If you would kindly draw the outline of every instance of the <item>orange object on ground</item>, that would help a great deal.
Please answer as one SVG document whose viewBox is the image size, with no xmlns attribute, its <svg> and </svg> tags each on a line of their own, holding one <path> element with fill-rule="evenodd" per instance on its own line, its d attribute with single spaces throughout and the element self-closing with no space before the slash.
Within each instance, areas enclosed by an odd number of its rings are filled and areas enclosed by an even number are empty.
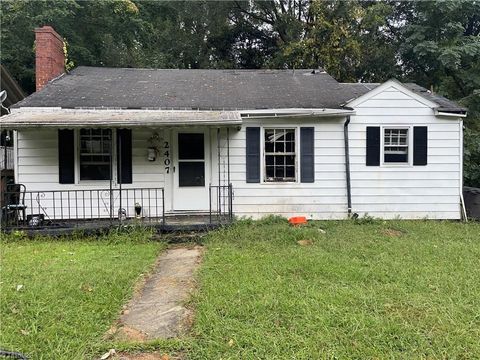
<svg viewBox="0 0 480 360">
<path fill-rule="evenodd" d="M 298 216 L 296 217 L 292 217 L 288 220 L 291 225 L 296 226 L 300 225 L 307 224 L 307 220 L 306 217 L 302 216 Z"/>
</svg>

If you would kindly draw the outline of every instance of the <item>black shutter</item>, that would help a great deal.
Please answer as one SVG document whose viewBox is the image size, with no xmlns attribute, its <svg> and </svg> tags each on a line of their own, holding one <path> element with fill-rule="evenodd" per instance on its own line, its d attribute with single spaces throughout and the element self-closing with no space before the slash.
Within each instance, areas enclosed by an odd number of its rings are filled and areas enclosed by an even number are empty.
<svg viewBox="0 0 480 360">
<path fill-rule="evenodd" d="M 75 159 L 74 130 L 62 129 L 58 131 L 58 153 L 59 175 L 59 183 L 64 184 L 73 184 L 75 180 Z"/>
<path fill-rule="evenodd" d="M 246 183 L 260 183 L 260 127 L 247 127 L 246 130 Z"/>
<path fill-rule="evenodd" d="M 132 131 L 129 129 L 117 129 L 117 174 L 118 182 L 124 184 L 132 184 Z"/>
<path fill-rule="evenodd" d="M 380 127 L 367 127 L 366 150 L 366 166 L 380 166 Z"/>
<path fill-rule="evenodd" d="M 315 179 L 314 156 L 314 127 L 301 127 L 300 132 L 300 179 L 302 183 L 313 183 Z"/>
<path fill-rule="evenodd" d="M 413 140 L 414 138 L 413 145 L 413 165 L 427 165 L 428 145 L 427 126 L 415 126 L 414 129 Z"/>
</svg>

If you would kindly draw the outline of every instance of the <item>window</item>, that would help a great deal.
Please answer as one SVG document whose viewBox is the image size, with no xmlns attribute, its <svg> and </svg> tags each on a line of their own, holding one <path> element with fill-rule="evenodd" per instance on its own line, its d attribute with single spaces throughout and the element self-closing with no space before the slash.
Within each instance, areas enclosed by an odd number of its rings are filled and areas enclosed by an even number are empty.
<svg viewBox="0 0 480 360">
<path fill-rule="evenodd" d="M 110 129 L 80 129 L 80 180 L 110 180 L 110 169 L 111 149 L 112 133 Z"/>
<path fill-rule="evenodd" d="M 384 131 L 384 163 L 409 163 L 409 152 L 408 129 L 406 128 L 399 129 L 386 128 Z"/>
<path fill-rule="evenodd" d="M 296 182 L 296 154 L 295 129 L 265 129 L 264 136 L 264 149 L 265 177 L 266 182 Z"/>
<path fill-rule="evenodd" d="M 204 135 L 203 133 L 178 133 L 178 171 L 179 187 L 187 187 L 194 186 L 205 187 L 205 158 Z"/>
</svg>

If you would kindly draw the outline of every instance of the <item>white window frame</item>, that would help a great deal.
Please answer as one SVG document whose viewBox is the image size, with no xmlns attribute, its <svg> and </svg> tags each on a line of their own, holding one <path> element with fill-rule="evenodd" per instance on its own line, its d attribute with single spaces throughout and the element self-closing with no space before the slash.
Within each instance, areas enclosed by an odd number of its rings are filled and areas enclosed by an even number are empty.
<svg viewBox="0 0 480 360">
<path fill-rule="evenodd" d="M 299 126 L 293 126 L 286 124 L 273 124 L 266 126 L 261 126 L 260 138 L 261 144 L 261 184 L 270 185 L 284 185 L 299 184 L 299 179 L 300 170 L 299 168 L 300 164 L 299 160 L 300 152 Z M 266 163 L 265 158 L 266 154 L 265 147 L 265 131 L 270 129 L 287 130 L 294 130 L 295 136 L 295 176 L 295 181 L 266 181 Z"/>
<path fill-rule="evenodd" d="M 413 160 L 413 127 L 409 125 L 389 125 L 387 126 L 381 126 L 381 132 L 380 141 L 381 149 L 380 153 L 381 159 L 381 165 L 384 167 L 411 167 Z M 385 162 L 385 130 L 392 129 L 398 130 L 407 129 L 407 144 L 408 158 L 407 162 Z"/>
<path fill-rule="evenodd" d="M 80 163 L 81 147 L 80 136 L 81 138 L 80 129 L 75 129 L 74 139 L 75 145 L 75 183 L 85 185 L 93 185 L 106 184 L 110 183 L 110 179 L 102 180 L 80 180 Z M 113 185 L 117 185 L 117 173 L 116 158 L 117 154 L 116 147 L 116 129 L 110 127 L 112 139 L 112 152 L 111 156 L 112 166 L 112 180 Z M 84 129 L 87 129 L 86 126 Z M 91 129 L 90 126 L 88 129 Z"/>
</svg>

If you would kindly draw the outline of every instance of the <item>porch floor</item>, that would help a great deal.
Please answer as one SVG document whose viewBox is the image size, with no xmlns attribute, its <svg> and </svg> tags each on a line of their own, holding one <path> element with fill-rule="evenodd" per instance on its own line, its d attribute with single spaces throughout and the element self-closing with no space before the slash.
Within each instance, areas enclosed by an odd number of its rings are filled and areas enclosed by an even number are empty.
<svg viewBox="0 0 480 360">
<path fill-rule="evenodd" d="M 86 234 L 94 234 L 115 228 L 134 226 L 142 226 L 154 228 L 157 233 L 179 232 L 200 231 L 206 231 L 227 225 L 233 221 L 227 216 L 222 216 L 203 214 L 177 214 L 173 215 L 167 215 L 163 218 L 156 218 L 126 219 L 120 222 L 118 219 L 95 219 L 57 220 L 53 221 L 44 226 L 32 227 L 34 226 L 25 226 L 17 225 L 8 230 L 22 230 L 26 231 L 28 235 L 52 235 L 54 236 L 67 235 L 73 232 L 82 232 Z"/>
</svg>

